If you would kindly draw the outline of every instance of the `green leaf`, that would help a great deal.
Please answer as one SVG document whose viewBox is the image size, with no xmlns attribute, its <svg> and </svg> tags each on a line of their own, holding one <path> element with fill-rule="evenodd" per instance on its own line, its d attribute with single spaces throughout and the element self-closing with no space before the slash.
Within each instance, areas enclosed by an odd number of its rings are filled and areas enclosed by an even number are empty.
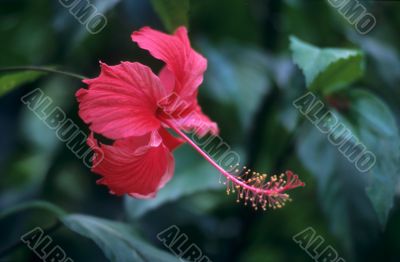
<svg viewBox="0 0 400 262">
<path fill-rule="evenodd" d="M 38 201 L 32 201 L 19 204 L 15 205 L 10 208 L 3 210 L 0 213 L 0 220 L 3 219 L 8 216 L 28 209 L 42 209 L 52 213 L 59 217 L 66 215 L 66 212 L 57 206 L 51 203 L 44 201 L 36 200 Z"/>
<path fill-rule="evenodd" d="M 349 259 L 345 261 L 354 261 L 355 250 L 365 249 L 377 241 L 380 233 L 380 227 L 378 219 L 375 212 L 371 206 L 370 201 L 365 193 L 365 177 L 356 171 L 348 160 L 342 157 L 337 153 L 334 171 L 332 173 L 321 180 L 319 185 L 320 197 L 324 210 L 330 223 L 330 227 L 334 234 L 339 238 L 341 243 L 347 251 Z"/>
<path fill-rule="evenodd" d="M 129 262 L 133 261 L 144 262 L 152 261 L 157 262 L 177 262 L 179 259 L 166 252 L 165 252 L 153 247 L 140 239 L 129 225 L 95 217 L 77 214 L 65 216 L 61 219 L 65 226 L 77 233 L 94 241 L 104 253 L 107 258 L 111 261 L 122 262 Z"/>
<path fill-rule="evenodd" d="M 376 214 L 371 205 L 365 191 L 366 176 L 358 172 L 352 163 L 342 156 L 338 149 L 328 141 L 327 134 L 323 134 L 314 126 L 308 122 L 302 129 L 298 138 L 299 145 L 297 151 L 300 160 L 317 180 L 318 198 L 329 223 L 331 232 L 339 239 L 350 258 L 355 255 L 353 250 L 365 248 L 375 241 L 380 227 Z"/>
<path fill-rule="evenodd" d="M 294 62 L 298 65 L 305 75 L 307 87 L 311 90 L 319 91 L 326 95 L 347 87 L 348 85 L 362 77 L 364 72 L 364 61 L 363 54 L 360 50 L 332 48 L 320 48 L 304 42 L 295 37 L 290 37 L 291 49 Z"/>
<path fill-rule="evenodd" d="M 385 226 L 394 200 L 396 186 L 399 180 L 400 144 L 400 139 L 394 116 L 384 102 L 368 91 L 356 89 L 349 91 L 347 99 L 350 106 L 344 113 L 335 113 L 339 120 L 338 123 L 343 123 L 358 140 L 349 140 L 351 146 L 358 141 L 365 146 L 367 150 L 373 153 L 376 158 L 376 162 L 368 172 L 356 168 L 359 155 L 352 162 L 338 150 L 345 142 L 335 146 L 328 141 L 328 134 L 322 134 L 314 125 L 302 131 L 299 137 L 298 155 L 302 162 L 318 180 L 318 189 L 322 205 L 330 220 L 332 230 L 343 242 L 349 252 L 360 247 L 364 248 L 376 240 L 379 230 Z"/>
<path fill-rule="evenodd" d="M 178 27 L 182 25 L 188 27 L 189 0 L 173 0 L 175 1 L 167 0 L 151 0 L 151 2 L 156 12 L 157 12 L 168 31 L 172 32 Z"/>
<path fill-rule="evenodd" d="M 135 199 L 131 197 L 125 197 L 125 208 L 128 214 L 131 218 L 136 219 L 157 208 L 163 205 L 197 193 L 203 192 L 211 190 L 221 189 L 221 185 L 218 180 L 219 176 L 218 172 L 207 162 L 195 153 L 192 148 L 187 147 L 178 149 L 175 153 L 176 165 L 176 172 L 173 178 L 165 186 L 165 187 L 158 192 L 156 197 L 152 199 Z"/>
<path fill-rule="evenodd" d="M 400 138 L 394 115 L 385 103 L 373 94 L 367 91 L 357 89 L 349 92 L 350 103 L 351 107 L 347 115 L 358 133 L 358 137 L 362 143 L 366 145 L 367 149 L 373 153 L 376 157 L 376 163 L 368 172 L 369 180 L 367 188 L 367 193 L 378 215 L 379 220 L 382 226 L 386 224 L 391 208 L 392 208 L 397 184 L 399 180 L 400 168 L 399 169 L 400 157 Z"/>
<path fill-rule="evenodd" d="M 0 76 L 0 97 L 6 94 L 16 88 L 24 84 L 26 84 L 34 81 L 40 77 L 46 74 L 45 72 L 29 71 L 25 71 L 23 72 L 9 73 L 5 75 Z"/>
</svg>

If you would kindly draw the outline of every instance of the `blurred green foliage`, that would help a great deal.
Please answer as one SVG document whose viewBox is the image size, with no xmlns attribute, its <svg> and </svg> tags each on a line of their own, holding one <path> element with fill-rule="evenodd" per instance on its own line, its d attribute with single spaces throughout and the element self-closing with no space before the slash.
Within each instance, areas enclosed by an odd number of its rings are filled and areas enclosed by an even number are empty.
<svg viewBox="0 0 400 262">
<path fill-rule="evenodd" d="M 173 180 L 163 188 L 155 199 L 143 200 L 114 196 L 94 182 L 99 179 L 57 139 L 54 133 L 21 102 L 21 97 L 35 88 L 41 88 L 84 132 L 89 132 L 77 115 L 77 104 L 74 94 L 83 84 L 77 79 L 66 76 L 33 72 L 0 72 L 0 233 L 0 256 L 11 261 L 41 261 L 38 257 L 18 240 L 23 234 L 38 226 L 43 227 L 74 261 L 179 261 L 155 237 L 160 231 L 175 224 L 213 261 L 310 261 L 310 256 L 293 241 L 293 236 L 310 226 L 347 261 L 400 261 L 400 239 L 399 176 L 400 158 L 399 125 L 400 37 L 398 33 L 400 4 L 392 1 L 360 1 L 377 20 L 377 26 L 368 35 L 360 35 L 326 0 L 170 0 L 136 0 L 90 1 L 107 19 L 107 25 L 99 34 L 91 35 L 59 1 L 41 0 L 1 0 L 0 5 L 0 66 L 56 65 L 57 69 L 93 77 L 99 73 L 98 60 L 113 64 L 123 61 L 138 61 L 151 66 L 156 73 L 162 65 L 130 41 L 130 33 L 146 25 L 168 32 L 180 25 L 189 26 L 192 45 L 208 59 L 208 70 L 198 96 L 204 111 L 219 124 L 222 138 L 240 153 L 242 163 L 256 170 L 278 173 L 290 169 L 298 173 L 307 186 L 291 193 L 293 201 L 283 209 L 261 212 L 236 204 L 234 195 L 227 197 L 214 169 L 186 145 L 176 151 L 176 171 Z M 291 104 L 299 97 L 311 89 L 377 157 L 376 165 L 367 173 L 361 173 Z"/>
</svg>

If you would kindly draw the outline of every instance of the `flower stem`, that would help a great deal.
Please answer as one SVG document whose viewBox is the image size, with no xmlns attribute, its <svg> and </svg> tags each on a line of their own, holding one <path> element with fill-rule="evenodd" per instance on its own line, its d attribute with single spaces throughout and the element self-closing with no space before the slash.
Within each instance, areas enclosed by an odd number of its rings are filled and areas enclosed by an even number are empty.
<svg viewBox="0 0 400 262">
<path fill-rule="evenodd" d="M 0 72 L 17 71 L 37 71 L 49 73 L 53 73 L 60 74 L 66 76 L 72 77 L 81 80 L 85 79 L 87 77 L 77 74 L 54 69 L 50 67 L 30 66 L 16 66 L 14 67 L 8 67 L 0 68 Z"/>
<path fill-rule="evenodd" d="M 232 183 L 241 187 L 244 189 L 252 191 L 256 194 L 269 195 L 275 194 L 279 194 L 288 189 L 291 189 L 286 186 L 274 189 L 266 189 L 260 188 L 250 185 L 246 183 L 242 180 L 228 172 L 219 165 L 205 152 L 195 143 L 183 132 L 173 124 L 173 122 L 168 120 L 164 120 L 165 125 L 166 124 L 180 136 L 199 153 L 212 165 L 227 179 L 232 182 Z"/>
</svg>

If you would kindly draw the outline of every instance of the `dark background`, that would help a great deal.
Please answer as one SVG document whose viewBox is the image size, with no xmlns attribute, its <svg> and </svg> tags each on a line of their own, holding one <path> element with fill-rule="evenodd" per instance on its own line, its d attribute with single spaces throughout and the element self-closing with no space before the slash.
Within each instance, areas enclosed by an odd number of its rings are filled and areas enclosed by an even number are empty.
<svg viewBox="0 0 400 262">
<path fill-rule="evenodd" d="M 136 200 L 110 195 L 105 187 L 96 185 L 97 177 L 58 140 L 49 128 L 20 102 L 21 96 L 39 87 L 88 134 L 88 130 L 77 115 L 77 104 L 74 94 L 83 84 L 76 79 L 54 74 L 49 74 L 0 96 L 0 213 L 38 199 L 63 208 L 69 214 L 83 214 L 121 222 L 135 230 L 135 237 L 169 253 L 156 238 L 157 233 L 171 225 L 176 225 L 214 261 L 312 261 L 311 257 L 292 240 L 293 236 L 310 226 L 324 239 L 323 247 L 330 245 L 347 261 L 400 261 L 400 231 L 399 186 L 391 193 L 386 185 L 398 185 L 399 147 L 394 147 L 393 159 L 386 159 L 391 145 L 374 148 L 381 169 L 377 173 L 385 182 L 376 187 L 386 201 L 394 204 L 387 221 L 379 221 L 378 214 L 389 211 L 375 209 L 365 191 L 370 175 L 361 174 L 307 121 L 292 107 L 292 101 L 306 92 L 304 76 L 292 60 L 288 41 L 291 35 L 320 47 L 355 48 L 365 52 L 366 72 L 348 88 L 368 90 L 382 101 L 395 121 L 399 124 L 400 36 L 400 4 L 395 1 L 361 1 L 377 20 L 376 28 L 367 35 L 360 35 L 338 12 L 324 0 L 191 0 L 188 11 L 188 23 L 192 45 L 208 59 L 209 65 L 199 96 L 203 110 L 220 125 L 222 138 L 240 153 L 243 162 L 257 170 L 274 174 L 290 169 L 299 174 L 307 187 L 294 190 L 291 195 L 294 201 L 282 209 L 260 212 L 236 203 L 233 196 L 227 196 L 218 182 L 218 174 L 187 145 L 176 151 L 176 175 L 154 202 Z M 151 2 L 145 0 L 91 1 L 107 18 L 108 24 L 99 34 L 91 35 L 58 1 L 40 0 L 1 0 L 0 5 L 0 66 L 45 65 L 91 77 L 99 73 L 98 60 L 114 65 L 122 61 L 140 61 L 158 71 L 162 65 L 131 41 L 130 33 L 146 25 L 168 32 L 172 26 L 163 23 Z M 58 224 L 53 207 L 20 209 L 0 219 L 0 250 L 4 249 L 3 261 L 41 261 L 18 238 L 36 226 L 48 229 L 55 242 L 75 261 L 107 261 L 102 251 L 95 243 Z M 361 110 L 375 119 L 383 118 L 366 104 Z M 369 138 L 376 144 L 387 143 L 378 131 Z M 398 145 L 398 129 L 392 127 L 394 137 L 389 144 Z M 362 133 L 365 128 L 356 121 L 354 127 Z M 179 4 L 174 17 L 179 21 L 181 13 Z M 122 248 L 119 253 L 130 251 Z M 347 92 L 337 94 L 346 97 Z"/>
</svg>

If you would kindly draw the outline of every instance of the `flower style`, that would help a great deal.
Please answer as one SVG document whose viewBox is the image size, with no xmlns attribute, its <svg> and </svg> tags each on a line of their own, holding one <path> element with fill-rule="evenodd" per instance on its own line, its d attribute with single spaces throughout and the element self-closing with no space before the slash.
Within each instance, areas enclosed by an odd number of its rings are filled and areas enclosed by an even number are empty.
<svg viewBox="0 0 400 262">
<path fill-rule="evenodd" d="M 79 105 L 79 115 L 92 131 L 87 143 L 93 148 L 99 146 L 105 159 L 94 159 L 92 171 L 102 176 L 97 183 L 107 185 L 111 193 L 119 195 L 127 194 L 137 198 L 145 198 L 154 197 L 157 191 L 161 188 L 172 178 L 174 170 L 174 160 L 172 151 L 186 141 L 193 147 L 227 178 L 227 192 L 238 190 L 238 197 L 249 200 L 256 206 L 267 207 L 265 206 L 278 207 L 290 198 L 283 191 L 303 185 L 296 176 L 290 172 L 286 174 L 287 179 L 272 177 L 270 181 L 266 181 L 266 175 L 257 174 L 249 178 L 246 168 L 240 176 L 225 171 L 192 141 L 186 136 L 185 132 L 193 132 L 200 137 L 208 134 L 217 135 L 219 131 L 217 124 L 210 120 L 202 111 L 197 100 L 198 89 L 203 80 L 203 75 L 207 67 L 207 60 L 191 48 L 186 28 L 180 26 L 172 36 L 146 27 L 132 34 L 132 40 L 156 58 L 166 63 L 157 76 L 150 68 L 140 63 L 123 62 L 113 67 L 100 62 L 101 74 L 93 79 L 87 79 L 83 81 L 89 87 L 78 90 L 76 94 Z M 94 132 L 114 141 L 112 145 L 103 144 L 94 137 Z M 171 128 L 181 137 L 175 137 L 168 132 Z"/>
</svg>

